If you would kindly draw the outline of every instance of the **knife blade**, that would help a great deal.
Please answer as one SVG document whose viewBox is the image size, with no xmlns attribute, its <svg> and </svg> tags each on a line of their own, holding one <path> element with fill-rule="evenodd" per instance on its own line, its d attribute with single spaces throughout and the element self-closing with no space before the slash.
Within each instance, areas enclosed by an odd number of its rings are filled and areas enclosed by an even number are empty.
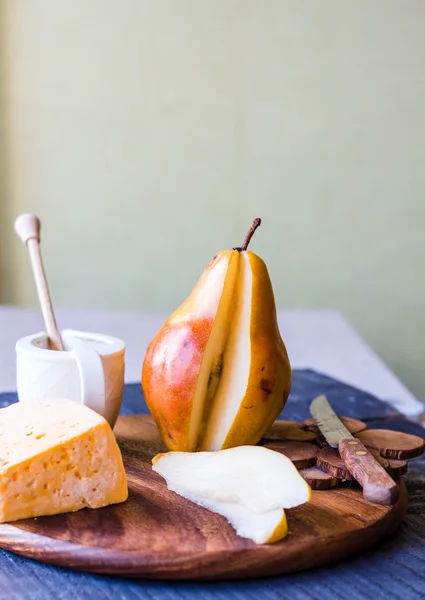
<svg viewBox="0 0 425 600">
<path fill-rule="evenodd" d="M 338 448 L 340 455 L 351 474 L 362 485 L 364 498 L 377 504 L 388 505 L 393 504 L 397 501 L 399 493 L 398 486 L 363 444 L 348 431 L 329 403 L 326 397 L 322 395 L 313 400 L 310 406 L 310 412 L 318 427 L 331 447 Z"/>
<path fill-rule="evenodd" d="M 310 412 L 312 416 L 329 445 L 334 448 L 338 448 L 339 440 L 342 439 L 355 438 L 344 425 L 333 410 L 326 397 L 322 395 L 313 400 L 310 406 Z"/>
</svg>

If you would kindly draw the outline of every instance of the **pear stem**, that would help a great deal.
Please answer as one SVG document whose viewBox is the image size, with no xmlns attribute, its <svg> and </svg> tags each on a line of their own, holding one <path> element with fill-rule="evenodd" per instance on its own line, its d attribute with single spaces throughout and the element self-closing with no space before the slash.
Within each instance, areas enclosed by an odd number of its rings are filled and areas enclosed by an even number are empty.
<svg viewBox="0 0 425 600">
<path fill-rule="evenodd" d="M 239 252 L 246 251 L 253 235 L 258 227 L 261 225 L 261 218 L 255 218 L 250 228 L 245 237 L 241 246 L 242 247 L 236 248 Z"/>
</svg>

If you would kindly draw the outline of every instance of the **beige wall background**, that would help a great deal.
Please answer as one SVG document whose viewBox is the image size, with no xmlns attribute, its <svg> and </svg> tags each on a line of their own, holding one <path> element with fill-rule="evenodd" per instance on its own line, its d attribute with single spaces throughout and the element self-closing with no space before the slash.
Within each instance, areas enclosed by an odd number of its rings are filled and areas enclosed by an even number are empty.
<svg viewBox="0 0 425 600">
<path fill-rule="evenodd" d="M 253 217 L 262 216 L 263 224 L 251 246 L 269 265 L 279 307 L 337 307 L 414 391 L 425 398 L 425 198 L 425 3 L 421 0 L 309 0 L 120 0 L 3 0 L 1 4 L 1 125 L 5 131 L 1 157 L 1 286 L 3 302 L 34 305 L 35 293 L 24 250 L 12 232 L 13 218 L 22 211 L 37 212 L 44 222 L 44 254 L 55 304 L 65 306 L 91 306 L 150 311 L 171 311 L 186 296 L 214 252 L 239 244 Z"/>
</svg>

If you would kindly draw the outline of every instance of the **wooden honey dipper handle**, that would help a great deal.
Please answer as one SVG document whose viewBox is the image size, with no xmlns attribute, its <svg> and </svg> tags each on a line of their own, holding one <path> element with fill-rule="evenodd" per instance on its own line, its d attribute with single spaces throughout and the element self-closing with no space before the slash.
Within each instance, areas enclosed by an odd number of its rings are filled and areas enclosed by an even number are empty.
<svg viewBox="0 0 425 600">
<path fill-rule="evenodd" d="M 64 350 L 63 344 L 60 335 L 56 322 L 45 273 L 41 254 L 40 243 L 40 235 L 41 223 L 37 216 L 29 213 L 23 213 L 15 221 L 15 231 L 23 243 L 27 246 L 29 253 L 38 295 L 47 334 L 50 344 L 51 350 Z"/>
</svg>

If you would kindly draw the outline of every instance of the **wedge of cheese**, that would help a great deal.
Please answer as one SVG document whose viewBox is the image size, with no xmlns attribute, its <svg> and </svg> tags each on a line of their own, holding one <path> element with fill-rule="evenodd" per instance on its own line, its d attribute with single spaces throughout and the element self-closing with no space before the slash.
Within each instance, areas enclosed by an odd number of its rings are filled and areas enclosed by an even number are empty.
<svg viewBox="0 0 425 600">
<path fill-rule="evenodd" d="M 126 477 L 120 451 L 111 428 L 105 419 L 87 407 L 65 399 L 54 399 L 18 403 L 0 410 L 0 522 L 12 521 L 31 517 L 76 511 L 84 507 L 96 508 L 125 501 L 128 495 Z"/>
</svg>

